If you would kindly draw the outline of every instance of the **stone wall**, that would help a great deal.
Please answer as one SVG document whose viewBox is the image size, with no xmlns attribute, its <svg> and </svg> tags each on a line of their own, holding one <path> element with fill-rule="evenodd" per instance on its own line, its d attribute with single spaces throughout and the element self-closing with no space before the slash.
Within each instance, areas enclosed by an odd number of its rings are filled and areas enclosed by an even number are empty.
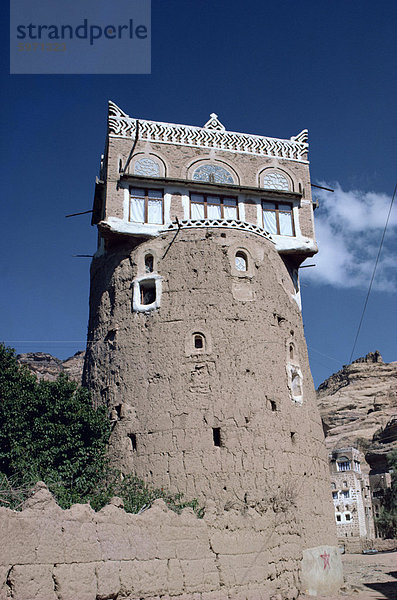
<svg viewBox="0 0 397 600">
<path fill-rule="evenodd" d="M 0 507 L 0 600 L 109 600 L 118 598 L 162 600 L 173 598 L 182 600 L 261 600 L 279 594 L 279 598 L 295 598 L 301 585 L 301 553 L 294 510 L 270 511 L 262 515 L 251 509 L 242 514 L 234 510 L 220 513 L 208 502 L 204 519 L 198 519 L 191 509 L 184 509 L 180 515 L 170 511 L 162 500 L 157 500 L 150 509 L 139 515 L 127 514 L 118 498 L 96 514 L 88 505 L 74 505 L 68 510 L 61 510 L 42 482 L 20 513 Z M 325 575 L 335 589 L 341 583 L 340 556 L 331 550 Z M 309 570 L 323 562 L 319 553 L 310 561 Z"/>
<path fill-rule="evenodd" d="M 182 197 L 175 194 L 175 185 L 185 184 L 187 190 L 193 191 L 192 184 L 198 184 L 192 179 L 194 170 L 201 165 L 213 162 L 225 169 L 233 175 L 233 185 L 212 184 L 208 192 L 225 194 L 239 199 L 240 219 L 263 228 L 259 208 L 261 200 L 288 202 L 294 204 L 295 242 L 303 236 L 309 239 L 314 239 L 313 212 L 309 168 L 307 161 L 290 160 L 282 157 L 258 155 L 241 152 L 234 152 L 167 143 L 160 143 L 138 140 L 133 157 L 125 174 L 121 177 L 120 171 L 121 165 L 125 165 L 131 150 L 131 139 L 115 137 L 111 135 L 108 138 L 108 145 L 106 157 L 106 173 L 101 174 L 105 178 L 104 189 L 106 199 L 100 218 L 115 225 L 114 219 L 128 222 L 124 205 L 129 186 L 132 182 L 131 177 L 134 173 L 134 163 L 144 158 L 155 160 L 160 167 L 159 177 L 146 179 L 142 176 L 134 179 L 136 186 L 154 184 L 155 188 L 166 186 L 169 193 L 173 194 L 170 214 L 166 216 L 166 222 L 175 218 L 184 219 L 190 218 L 183 206 Z M 263 174 L 272 171 L 282 173 L 289 183 L 289 190 L 265 190 L 263 184 Z M 312 255 L 316 250 L 311 247 L 302 247 L 303 253 L 308 252 Z M 292 237 L 288 242 L 293 243 Z"/>
</svg>

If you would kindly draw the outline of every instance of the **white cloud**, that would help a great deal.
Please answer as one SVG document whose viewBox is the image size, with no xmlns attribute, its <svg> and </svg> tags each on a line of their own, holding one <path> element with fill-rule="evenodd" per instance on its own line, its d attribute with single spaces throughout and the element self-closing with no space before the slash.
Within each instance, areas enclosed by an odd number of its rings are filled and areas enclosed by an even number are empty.
<svg viewBox="0 0 397 600">
<path fill-rule="evenodd" d="M 345 191 L 337 184 L 323 183 L 324 187 L 334 188 L 334 193 L 316 189 L 314 195 L 319 201 L 319 207 L 315 212 L 315 231 L 320 252 L 313 258 L 317 268 L 301 270 L 303 281 L 308 280 L 312 283 L 325 284 L 346 288 L 367 288 L 371 278 L 390 205 L 391 198 L 387 195 L 373 192 L 362 192 L 357 190 Z M 397 211 L 394 205 L 390 218 L 372 289 L 380 291 L 393 291 L 397 289 L 396 261 L 393 255 L 397 249 L 396 237 L 397 231 Z"/>
</svg>

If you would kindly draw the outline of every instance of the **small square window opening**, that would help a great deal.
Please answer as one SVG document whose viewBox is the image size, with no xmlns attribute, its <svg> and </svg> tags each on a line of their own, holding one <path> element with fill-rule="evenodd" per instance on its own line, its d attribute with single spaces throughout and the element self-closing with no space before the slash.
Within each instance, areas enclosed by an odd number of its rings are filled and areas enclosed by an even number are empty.
<svg viewBox="0 0 397 600">
<path fill-rule="evenodd" d="M 156 288 L 155 281 L 150 279 L 151 280 L 144 280 L 139 283 L 140 289 L 140 301 L 142 305 L 149 305 L 153 304 L 156 300 Z"/>
</svg>

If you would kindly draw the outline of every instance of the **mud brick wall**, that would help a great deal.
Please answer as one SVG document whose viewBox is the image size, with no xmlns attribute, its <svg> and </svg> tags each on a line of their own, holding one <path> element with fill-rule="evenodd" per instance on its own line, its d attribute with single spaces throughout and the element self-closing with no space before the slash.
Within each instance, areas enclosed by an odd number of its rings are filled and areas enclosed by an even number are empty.
<svg viewBox="0 0 397 600">
<path fill-rule="evenodd" d="M 204 519 L 198 519 L 191 509 L 183 509 L 181 516 L 169 510 L 162 500 L 157 500 L 150 509 L 139 515 L 126 514 L 117 499 L 96 514 L 88 505 L 74 505 L 68 510 L 60 509 L 43 483 L 39 484 L 34 495 L 20 512 L 0 508 L 0 527 L 2 544 L 0 550 L 0 600 L 108 600 L 116 598 L 143 599 L 220 600 L 229 598 L 259 600 L 278 594 L 283 598 L 296 598 L 300 582 L 301 553 L 297 528 L 293 510 L 275 512 L 272 508 L 262 515 L 250 508 L 243 513 L 237 510 L 217 512 L 214 504 L 208 503 Z"/>
</svg>

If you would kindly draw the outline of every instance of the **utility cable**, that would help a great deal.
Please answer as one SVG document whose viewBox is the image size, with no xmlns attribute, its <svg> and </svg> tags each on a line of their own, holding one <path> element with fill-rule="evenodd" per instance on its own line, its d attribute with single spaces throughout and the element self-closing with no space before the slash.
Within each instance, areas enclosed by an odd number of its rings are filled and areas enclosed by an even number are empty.
<svg viewBox="0 0 397 600">
<path fill-rule="evenodd" d="M 370 283 L 369 287 L 363 308 L 359 324 L 350 356 L 349 361 L 349 365 L 352 361 L 353 355 L 356 345 L 361 328 L 365 313 L 371 291 L 374 279 L 382 248 L 388 224 L 397 189 L 397 183 L 396 183 L 393 194 L 388 213 L 380 244 Z"/>
</svg>

